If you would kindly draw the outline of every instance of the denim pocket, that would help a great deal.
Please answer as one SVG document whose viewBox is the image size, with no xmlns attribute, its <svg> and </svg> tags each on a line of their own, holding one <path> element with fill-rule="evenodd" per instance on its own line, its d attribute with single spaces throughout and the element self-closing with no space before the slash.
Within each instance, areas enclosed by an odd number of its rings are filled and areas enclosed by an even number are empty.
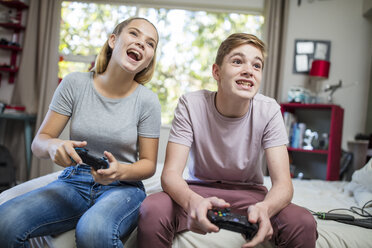
<svg viewBox="0 0 372 248">
<path fill-rule="evenodd" d="M 71 178 L 74 173 L 75 169 L 75 167 L 74 166 L 70 166 L 70 167 L 65 168 L 59 176 L 58 179 L 67 179 Z"/>
</svg>

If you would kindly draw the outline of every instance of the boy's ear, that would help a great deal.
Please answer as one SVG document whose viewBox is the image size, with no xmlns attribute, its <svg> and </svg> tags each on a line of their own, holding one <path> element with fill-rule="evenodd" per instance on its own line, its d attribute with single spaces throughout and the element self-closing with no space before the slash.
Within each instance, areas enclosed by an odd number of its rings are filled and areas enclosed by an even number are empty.
<svg viewBox="0 0 372 248">
<path fill-rule="evenodd" d="M 111 34 L 109 37 L 108 42 L 109 47 L 112 49 L 113 49 L 116 41 L 116 36 L 115 34 Z"/>
<path fill-rule="evenodd" d="M 218 82 L 220 79 L 220 68 L 217 64 L 213 64 L 212 67 L 212 74 L 214 79 Z"/>
</svg>

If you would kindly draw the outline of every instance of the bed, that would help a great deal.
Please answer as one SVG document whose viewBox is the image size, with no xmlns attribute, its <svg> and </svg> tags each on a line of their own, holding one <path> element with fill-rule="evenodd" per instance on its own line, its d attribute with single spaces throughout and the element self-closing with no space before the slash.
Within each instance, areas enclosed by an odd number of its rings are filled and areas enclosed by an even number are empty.
<svg viewBox="0 0 372 248">
<path fill-rule="evenodd" d="M 342 181 L 305 180 L 293 179 L 294 191 L 293 202 L 316 212 L 326 212 L 332 209 L 347 208 L 354 206 L 361 208 L 365 203 L 372 199 L 372 158 L 364 167 L 353 174 L 352 182 Z M 372 247 L 372 229 L 363 228 L 358 226 L 345 224 L 330 220 L 322 220 L 315 217 L 317 222 L 317 227 L 319 235 L 317 242 L 317 247 L 323 248 L 332 247 L 342 248 L 343 247 Z M 187 232 L 177 235 L 172 246 L 173 248 L 190 247 L 240 247 L 244 242 L 243 237 L 239 234 L 222 229 L 219 233 L 201 235 L 191 232 Z M 42 186 L 56 179 L 61 172 L 58 171 L 47 175 L 37 178 L 16 186 L 0 194 L 0 204 L 16 196 L 31 190 Z M 32 247 L 69 248 L 75 247 L 74 236 L 74 229 L 58 236 L 52 237 L 48 236 L 39 238 L 35 238 L 31 240 Z M 159 162 L 156 174 L 151 178 L 143 181 L 148 194 L 160 191 L 161 189 L 159 180 L 163 164 Z M 126 241 L 125 247 L 133 248 L 137 246 L 135 240 L 136 235 L 136 229 Z M 269 177 L 265 177 L 264 182 L 265 186 L 271 188 L 271 182 Z M 264 248 L 273 247 L 268 241 L 258 247 Z M 372 214 L 372 203 L 366 206 L 365 210 Z M 336 213 L 343 213 L 339 211 Z"/>
</svg>

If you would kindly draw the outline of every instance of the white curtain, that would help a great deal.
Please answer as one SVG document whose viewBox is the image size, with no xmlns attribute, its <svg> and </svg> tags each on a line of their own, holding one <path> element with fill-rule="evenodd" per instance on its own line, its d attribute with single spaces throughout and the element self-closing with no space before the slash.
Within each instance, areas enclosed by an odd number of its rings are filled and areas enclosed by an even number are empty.
<svg viewBox="0 0 372 248">
<path fill-rule="evenodd" d="M 289 5 L 288 0 L 265 0 L 264 15 L 265 20 L 264 29 L 264 35 L 263 39 L 266 45 L 267 56 L 265 60 L 265 66 L 263 72 L 263 77 L 260 90 L 260 93 L 273 98 L 280 102 L 280 95 L 282 84 L 282 79 L 284 66 L 283 56 L 284 58 L 284 48 L 286 33 L 288 10 Z M 260 162 L 264 175 L 268 175 L 267 164 L 264 156 Z"/>
<path fill-rule="evenodd" d="M 286 31 L 288 12 L 288 0 L 266 0 L 265 5 L 264 18 L 265 16 L 264 35 L 264 40 L 267 46 L 267 57 L 265 61 L 265 65 L 263 78 L 261 86 L 261 93 L 267 96 L 274 98 L 279 102 L 280 93 L 282 82 L 283 63 L 284 47 L 285 42 L 284 37 L 286 37 Z"/>
</svg>

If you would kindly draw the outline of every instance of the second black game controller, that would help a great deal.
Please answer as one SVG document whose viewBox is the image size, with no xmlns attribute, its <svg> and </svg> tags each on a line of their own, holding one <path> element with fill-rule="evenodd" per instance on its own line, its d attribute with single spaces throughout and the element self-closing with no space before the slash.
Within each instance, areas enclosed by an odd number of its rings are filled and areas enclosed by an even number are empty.
<svg viewBox="0 0 372 248">
<path fill-rule="evenodd" d="M 227 209 L 220 210 L 216 209 L 208 210 L 207 217 L 211 222 L 220 228 L 226 229 L 232 231 L 238 232 L 244 234 L 247 240 L 251 240 L 254 237 L 258 230 L 258 225 L 256 224 L 250 223 L 247 218 L 247 216 L 240 215 L 233 213 L 230 212 L 230 209 L 226 208 Z"/>
<path fill-rule="evenodd" d="M 96 157 L 88 153 L 88 149 L 82 148 L 75 148 L 75 150 L 82 160 L 84 164 L 91 166 L 94 170 L 102 169 L 106 169 L 109 168 L 109 163 L 107 158 L 105 157 Z"/>
</svg>

